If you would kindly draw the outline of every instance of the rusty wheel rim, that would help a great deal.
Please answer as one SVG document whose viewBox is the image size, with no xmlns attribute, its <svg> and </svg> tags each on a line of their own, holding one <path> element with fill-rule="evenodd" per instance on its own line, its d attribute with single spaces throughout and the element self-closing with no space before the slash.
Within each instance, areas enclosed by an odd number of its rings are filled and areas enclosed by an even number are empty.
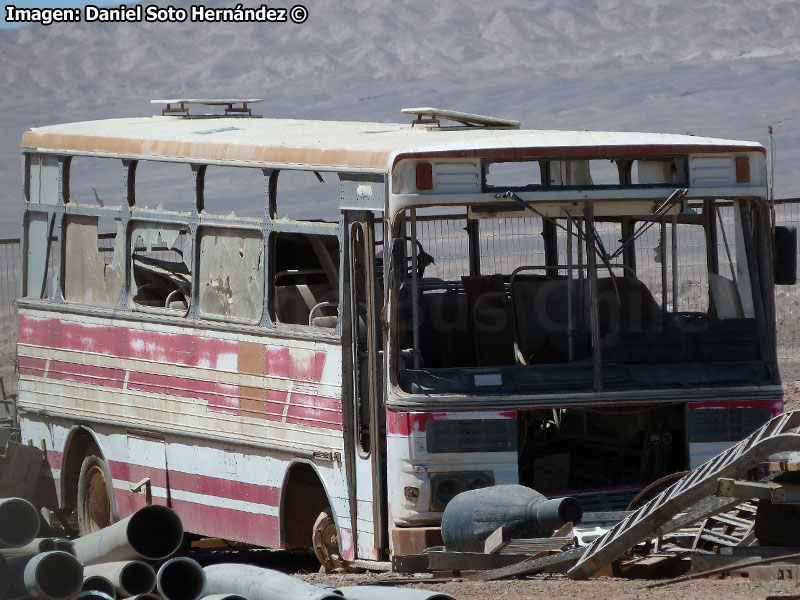
<svg viewBox="0 0 800 600">
<path fill-rule="evenodd" d="M 82 508 L 86 532 L 94 532 L 111 525 L 111 508 L 107 481 L 103 470 L 97 466 L 92 466 L 87 474 L 84 492 L 84 504 Z"/>
<path fill-rule="evenodd" d="M 342 566 L 343 562 L 340 553 L 335 522 L 331 515 L 326 515 L 324 518 L 318 519 L 313 532 L 313 543 L 315 554 L 322 565 L 328 572 Z"/>
</svg>

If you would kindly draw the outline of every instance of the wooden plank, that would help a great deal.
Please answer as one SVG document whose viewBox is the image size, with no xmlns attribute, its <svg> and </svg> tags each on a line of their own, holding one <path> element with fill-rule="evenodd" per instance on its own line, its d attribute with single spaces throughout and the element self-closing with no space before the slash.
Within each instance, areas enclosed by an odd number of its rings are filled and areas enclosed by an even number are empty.
<svg viewBox="0 0 800 600">
<path fill-rule="evenodd" d="M 496 530 L 485 540 L 484 549 L 484 553 L 489 554 L 495 553 L 501 550 L 505 544 L 503 537 L 503 527 L 501 526 Z"/>
<path fill-rule="evenodd" d="M 573 536 L 564 536 L 562 537 L 515 539 L 508 541 L 500 551 L 503 554 L 520 554 L 528 556 L 547 550 L 560 550 L 566 546 L 572 544 L 574 539 Z"/>
<path fill-rule="evenodd" d="M 443 545 L 440 527 L 412 527 L 404 528 L 399 527 L 391 529 L 392 545 L 395 555 L 415 555 L 420 554 L 424 550 L 431 547 Z"/>
</svg>

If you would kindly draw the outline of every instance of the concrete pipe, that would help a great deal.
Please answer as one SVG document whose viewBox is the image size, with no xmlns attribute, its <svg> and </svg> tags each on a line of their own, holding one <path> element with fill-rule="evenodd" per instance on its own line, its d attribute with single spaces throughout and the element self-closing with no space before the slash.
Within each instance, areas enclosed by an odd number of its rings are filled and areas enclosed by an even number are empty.
<svg viewBox="0 0 800 600">
<path fill-rule="evenodd" d="M 397 588 L 385 586 L 367 586 L 360 586 L 344 587 L 340 588 L 347 600 L 372 600 L 379 598 L 382 600 L 456 600 L 450 595 L 428 590 Z"/>
<path fill-rule="evenodd" d="M 176 557 L 164 563 L 158 570 L 156 587 L 159 594 L 166 600 L 197 600 L 203 596 L 206 588 L 206 576 L 202 567 L 194 560 L 184 557 Z"/>
<path fill-rule="evenodd" d="M 61 538 L 52 538 L 54 542 L 56 547 L 55 549 L 67 552 L 75 556 L 74 542 L 72 540 Z"/>
<path fill-rule="evenodd" d="M 168 507 L 160 505 L 148 505 L 132 515 L 108 527 L 75 540 L 75 555 L 85 566 L 100 563 L 142 559 L 155 561 L 164 559 L 175 553 L 181 544 L 183 536 L 183 526 L 177 514 Z"/>
<path fill-rule="evenodd" d="M 90 590 L 88 591 L 82 591 L 75 596 L 70 600 L 114 600 L 114 596 L 111 596 L 101 591 Z"/>
<path fill-rule="evenodd" d="M 4 557 L 0 555 L 0 598 L 6 598 L 6 593 L 10 584 L 10 575 L 9 568 Z"/>
<path fill-rule="evenodd" d="M 84 568 L 84 576 L 95 575 L 104 577 L 110 580 L 117 594 L 122 598 L 152 592 L 156 586 L 156 573 L 150 565 L 141 561 L 120 561 L 118 562 L 102 563 L 88 566 Z"/>
<path fill-rule="evenodd" d="M 81 592 L 93 591 L 94 592 L 101 592 L 113 598 L 116 598 L 116 590 L 114 584 L 106 577 L 99 575 L 87 575 L 84 570 L 84 580 L 81 588 Z"/>
<path fill-rule="evenodd" d="M 33 504 L 21 498 L 2 498 L 0 502 L 0 548 L 11 548 L 24 546 L 32 542 L 38 534 L 40 526 L 40 516 Z"/>
<path fill-rule="evenodd" d="M 236 594 L 213 594 L 204 596 L 201 600 L 250 600 Z"/>
<path fill-rule="evenodd" d="M 162 600 L 161 597 L 154 593 L 145 593 L 141 594 L 125 599 L 128 600 Z"/>
<path fill-rule="evenodd" d="M 83 581 L 83 567 L 77 559 L 69 553 L 61 551 L 54 551 L 33 555 L 6 559 L 10 572 L 10 584 L 9 597 L 33 595 L 43 600 L 62 600 L 70 597 L 80 591 Z"/>
<path fill-rule="evenodd" d="M 342 600 L 341 591 L 331 587 L 314 585 L 288 575 L 272 570 L 244 564 L 217 564 L 205 567 L 205 571 L 208 583 L 207 594 L 235 594 L 253 600 Z"/>
<path fill-rule="evenodd" d="M 54 551 L 60 549 L 57 547 L 56 540 L 52 538 L 36 538 L 24 546 L 9 548 L 0 549 L 0 555 L 7 557 L 24 556 L 46 552 Z"/>
</svg>

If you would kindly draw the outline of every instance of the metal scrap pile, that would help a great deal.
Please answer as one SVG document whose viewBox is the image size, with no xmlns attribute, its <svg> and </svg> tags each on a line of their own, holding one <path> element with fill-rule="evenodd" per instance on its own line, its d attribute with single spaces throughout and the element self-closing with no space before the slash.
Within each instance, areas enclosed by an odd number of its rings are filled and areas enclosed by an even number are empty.
<svg viewBox="0 0 800 600">
<path fill-rule="evenodd" d="M 580 528 L 567 524 L 549 537 L 524 537 L 520 519 L 533 522 L 533 506 L 545 506 L 539 499 L 527 508 L 524 498 L 515 514 L 497 506 L 494 496 L 502 503 L 514 496 L 516 486 L 497 486 L 498 494 L 489 489 L 466 492 L 450 502 L 458 512 L 458 518 L 449 518 L 447 508 L 442 524 L 443 547 L 431 548 L 415 561 L 408 557 L 396 560 L 396 567 L 408 566 L 407 572 L 427 570 L 444 577 L 489 580 L 526 576 L 546 571 L 566 572 L 573 580 L 602 575 L 641 578 L 695 577 L 735 573 L 752 578 L 797 578 L 800 568 L 800 484 L 800 432 L 800 410 L 777 416 L 747 438 L 702 465 L 658 489 L 635 510 L 613 513 L 585 513 Z M 454 539 L 465 534 L 472 536 L 468 545 Z M 548 528 L 551 533 L 560 524 L 550 519 Z M 561 519 L 578 525 L 573 509 L 572 516 Z M 479 502 L 464 502 L 471 496 L 482 496 Z M 543 535 L 541 527 L 535 529 L 537 536 Z"/>
<path fill-rule="evenodd" d="M 151 505 L 108 527 L 74 540 L 38 538 L 40 515 L 32 504 L 21 498 L 0 499 L 0 599 L 37 597 L 43 600 L 112 600 L 116 598 L 134 598 L 138 600 L 199 600 L 206 597 L 215 600 L 360 600 L 399 595 L 404 600 L 454 600 L 448 595 L 418 590 L 389 590 L 367 586 L 340 589 L 312 584 L 277 571 L 244 564 L 215 564 L 204 568 L 193 559 L 181 556 L 171 558 L 183 543 L 183 527 L 177 514 L 165 506 Z"/>
</svg>

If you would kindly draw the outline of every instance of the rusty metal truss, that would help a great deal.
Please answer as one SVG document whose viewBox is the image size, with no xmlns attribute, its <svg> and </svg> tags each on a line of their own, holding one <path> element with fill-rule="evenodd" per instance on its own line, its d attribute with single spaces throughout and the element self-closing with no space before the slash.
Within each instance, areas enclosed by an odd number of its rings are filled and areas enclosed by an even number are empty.
<svg viewBox="0 0 800 600">
<path fill-rule="evenodd" d="M 587 547 L 586 551 L 574 567 L 568 573 L 571 579 L 584 579 L 590 577 L 607 564 L 622 555 L 633 546 L 652 537 L 655 532 L 674 517 L 716 492 L 718 479 L 722 477 L 741 478 L 764 461 L 771 455 L 781 451 L 800 450 L 800 411 L 792 411 L 775 417 L 742 441 L 702 465 L 676 482 Z"/>
</svg>

